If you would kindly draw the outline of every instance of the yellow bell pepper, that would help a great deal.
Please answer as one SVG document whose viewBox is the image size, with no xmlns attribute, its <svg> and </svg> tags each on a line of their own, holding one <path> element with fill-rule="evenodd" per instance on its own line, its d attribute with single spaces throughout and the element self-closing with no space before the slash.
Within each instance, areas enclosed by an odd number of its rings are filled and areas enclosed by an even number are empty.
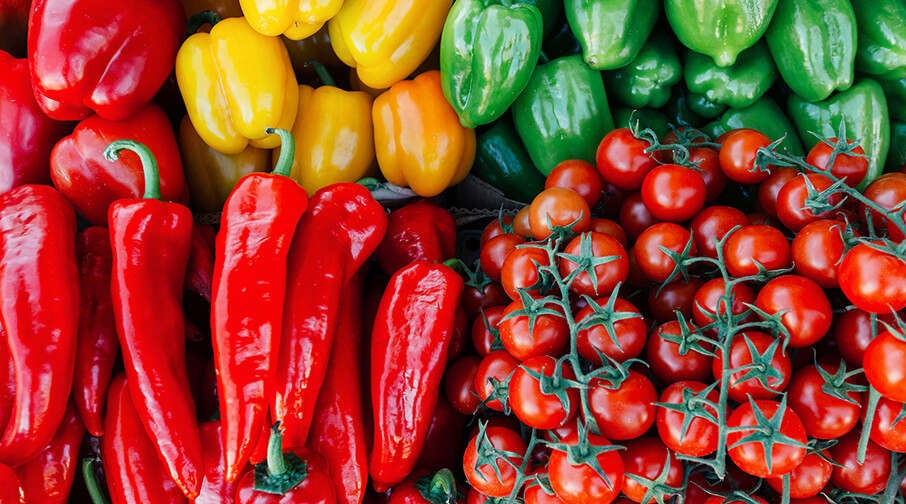
<svg viewBox="0 0 906 504">
<path fill-rule="evenodd" d="M 343 4 L 343 0 L 240 0 L 242 10 L 247 20 L 253 29 L 259 33 L 269 36 L 283 35 L 294 40 L 299 40 L 310 36 L 317 32 L 326 22 L 337 14 Z"/>
<path fill-rule="evenodd" d="M 191 122 L 203 140 L 214 149 L 225 154 L 237 154 L 243 151 L 250 142 L 254 147 L 271 149 L 279 145 L 279 136 L 266 134 L 265 127 L 290 129 L 294 122 L 298 104 L 298 86 L 286 48 L 279 38 L 264 36 L 253 30 L 244 18 L 238 17 L 217 21 L 209 33 L 194 33 L 183 43 L 176 57 L 176 77 Z"/>
<path fill-rule="evenodd" d="M 223 154 L 206 145 L 192 125 L 187 115 L 180 122 L 178 137 L 178 145 L 190 194 L 190 207 L 197 213 L 220 213 L 224 203 L 238 181 L 248 173 L 269 171 L 272 151 L 249 146 L 238 154 Z"/>
<path fill-rule="evenodd" d="M 341 10 L 328 24 L 331 42 L 338 57 L 351 67 L 355 67 L 362 82 L 369 87 L 378 89 L 387 88 L 412 74 L 426 58 L 439 39 L 447 15 L 454 0 L 346 0 Z"/>
<path fill-rule="evenodd" d="M 476 154 L 476 138 L 474 130 L 462 126 L 455 111 L 444 98 L 439 71 L 428 71 L 411 80 L 397 82 L 387 91 L 375 99 L 373 111 L 376 153 L 381 172 L 388 181 L 399 186 L 408 186 L 422 197 L 432 197 L 463 180 L 471 169 Z"/>
</svg>

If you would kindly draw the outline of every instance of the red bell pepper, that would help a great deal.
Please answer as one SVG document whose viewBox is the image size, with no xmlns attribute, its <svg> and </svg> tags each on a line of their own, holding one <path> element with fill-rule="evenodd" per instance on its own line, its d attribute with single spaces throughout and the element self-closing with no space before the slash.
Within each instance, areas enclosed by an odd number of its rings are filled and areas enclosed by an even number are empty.
<svg viewBox="0 0 906 504">
<path fill-rule="evenodd" d="M 109 225 L 113 255 L 113 277 L 111 290 L 118 333 L 132 396 L 139 415 L 169 475 L 189 498 L 196 497 L 202 483 L 204 468 L 195 407 L 186 372 L 185 341 L 185 321 L 182 309 L 183 284 L 191 244 L 192 214 L 185 205 L 161 201 L 156 161 L 147 147 L 131 140 L 119 140 L 105 148 L 104 155 L 114 161 L 121 150 L 130 149 L 139 155 L 146 174 L 144 199 L 119 199 L 109 207 Z"/>
<path fill-rule="evenodd" d="M 443 504 L 464 502 L 464 495 L 458 493 L 453 473 L 448 469 L 441 469 L 436 472 L 431 472 L 425 469 L 418 469 L 393 489 L 386 504 Z"/>
<path fill-rule="evenodd" d="M 24 185 L 0 196 L 0 318 L 6 334 L 6 342 L 15 367 L 15 396 L 10 419 L 0 440 L 0 462 L 12 466 L 20 465 L 35 457 L 50 442 L 63 418 L 72 383 L 79 316 L 79 279 L 75 256 L 76 219 L 71 207 L 56 189 L 48 186 Z"/>
<path fill-rule="evenodd" d="M 178 0 L 133 0 L 118 2 L 103 0 L 33 0 L 28 33 L 28 51 L 32 80 L 41 107 L 50 117 L 60 120 L 77 120 L 87 117 L 92 110 L 108 120 L 122 120 L 134 115 L 151 100 L 174 67 L 176 54 L 185 36 L 186 23 L 184 10 Z"/>
<path fill-rule="evenodd" d="M 168 476 L 167 471 L 158 457 L 156 447 L 146 432 L 139 417 L 137 409 L 138 405 L 133 402 L 129 381 L 124 374 L 120 373 L 112 379 L 109 391 L 104 426 L 105 435 L 101 439 L 101 452 L 104 470 L 110 495 L 114 504 L 174 504 L 187 502 L 177 484 Z"/>
<path fill-rule="evenodd" d="M 14 470 L 5 464 L 0 463 L 0 504 L 19 504 L 19 484 L 17 476 Z"/>
<path fill-rule="evenodd" d="M 72 129 L 72 124 L 55 121 L 46 116 L 35 101 L 28 72 L 28 62 L 24 59 L 16 59 L 0 49 L 0 68 L 4 69 L 0 76 L 0 115 L 4 122 L 0 132 L 0 194 L 23 184 L 50 184 L 50 153 L 55 143 Z M 0 33 L 6 38 L 7 33 L 0 29 Z M 4 8 L 0 0 L 0 12 Z M 2 25 L 2 14 L 0 14 L 0 25 Z"/>
<path fill-rule="evenodd" d="M 282 141 L 281 155 L 274 173 L 252 173 L 243 177 L 226 200 L 222 214 L 221 229 L 216 242 L 213 301 L 211 315 L 212 338 L 218 379 L 227 481 L 234 481 L 248 460 L 263 426 L 266 413 L 275 388 L 276 356 L 279 345 L 287 281 L 287 258 L 294 234 L 308 203 L 307 195 L 301 185 L 289 177 L 293 162 L 294 140 L 290 131 L 269 129 L 268 133 L 277 131 Z"/>
<path fill-rule="evenodd" d="M 66 410 L 63 421 L 54 437 L 45 449 L 34 459 L 15 469 L 19 482 L 22 502 L 33 504 L 64 504 L 68 501 L 79 460 L 79 449 L 85 433 L 85 428 L 74 405 L 70 404 Z"/>
<path fill-rule="evenodd" d="M 314 417 L 309 435 L 309 444 L 312 449 L 325 457 L 334 487 L 337 491 L 337 499 L 340 504 L 361 504 L 367 484 L 367 454 L 363 421 L 361 368 L 362 354 L 362 318 L 363 272 L 360 271 L 347 285 L 340 302 L 339 323 L 326 374 L 313 413 Z"/>
<path fill-rule="evenodd" d="M 72 396 L 84 424 L 91 434 L 98 437 L 103 435 L 103 414 L 106 395 L 119 347 L 111 295 L 112 253 L 108 230 L 102 227 L 88 227 L 77 236 L 76 249 L 80 279 L 81 301 L 75 369 Z"/>
<path fill-rule="evenodd" d="M 288 446 L 304 446 L 313 416 L 312 412 L 324 378 L 337 325 L 340 298 L 346 284 L 371 255 L 383 237 L 387 226 L 386 214 L 364 186 L 352 183 L 337 183 L 319 190 L 311 198 L 307 212 L 299 222 L 289 253 L 286 296 L 280 349 L 278 356 L 276 392 L 271 411 L 275 421 L 283 422 Z"/>
<path fill-rule="evenodd" d="M 105 146 L 113 141 L 122 138 L 132 139 L 149 147 L 160 163 L 160 185 L 163 198 L 167 201 L 175 201 L 184 204 L 188 202 L 188 191 L 174 134 L 166 115 L 160 107 L 151 103 L 128 119 L 121 121 L 111 121 L 95 115 L 79 123 L 72 134 L 62 139 L 53 149 L 50 160 L 52 180 L 54 184 L 73 205 L 78 213 L 94 225 L 106 227 L 108 207 L 116 200 L 123 198 L 140 198 L 145 189 L 142 167 L 139 157 L 130 152 L 126 153 L 113 164 L 102 157 Z"/>
<path fill-rule="evenodd" d="M 371 352 L 371 391 L 375 422 L 374 442 L 369 460 L 369 470 L 375 489 L 381 492 L 401 482 L 412 471 L 421 452 L 436 405 L 457 309 L 464 284 L 460 276 L 445 264 L 417 261 L 396 272 L 391 278 L 382 298 L 372 333 Z"/>
<path fill-rule="evenodd" d="M 0 3 L 0 31 L 3 35 L 0 39 L 0 50 L 6 51 L 17 57 L 25 57 L 26 51 L 26 39 L 29 13 L 31 4 L 30 0 L 2 0 Z"/>
<path fill-rule="evenodd" d="M 417 466 L 438 471 L 443 468 L 456 467 L 462 462 L 462 455 L 465 451 L 467 428 L 470 418 L 457 411 L 443 395 L 439 395 L 424 442 L 423 448 L 417 462 Z"/>
<path fill-rule="evenodd" d="M 238 485 L 236 482 L 226 482 L 223 460 L 221 420 L 203 422 L 199 427 L 205 460 L 205 477 L 198 497 L 192 500 L 192 504 L 233 504 L 235 496 Z"/>
<path fill-rule="evenodd" d="M 201 298 L 210 303 L 212 299 L 212 292 L 215 257 L 215 240 L 216 232 L 210 224 L 195 223 L 192 233 L 192 242 L 185 280 L 185 290 L 198 294 Z"/>
<path fill-rule="evenodd" d="M 449 211 L 428 200 L 417 200 L 389 213 L 387 233 L 374 254 L 382 269 L 389 275 L 414 261 L 423 260 L 442 262 L 456 256 L 456 223 Z"/>
</svg>

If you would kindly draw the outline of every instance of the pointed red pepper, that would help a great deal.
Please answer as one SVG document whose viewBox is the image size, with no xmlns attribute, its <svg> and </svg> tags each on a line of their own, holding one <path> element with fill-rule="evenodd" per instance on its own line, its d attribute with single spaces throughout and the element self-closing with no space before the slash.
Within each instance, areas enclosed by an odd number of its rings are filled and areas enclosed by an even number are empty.
<svg viewBox="0 0 906 504">
<path fill-rule="evenodd" d="M 450 212 L 429 200 L 421 199 L 390 212 L 388 219 L 388 228 L 383 240 L 375 253 L 376 258 L 382 269 L 389 275 L 414 261 L 424 260 L 441 262 L 456 257 L 456 222 Z"/>
<path fill-rule="evenodd" d="M 0 463 L 0 504 L 19 504 L 19 494 L 18 490 L 19 486 L 17 476 L 14 470 L 5 464 Z"/>
<path fill-rule="evenodd" d="M 19 482 L 22 502 L 38 504 L 63 503 L 68 501 L 79 460 L 79 449 L 85 433 L 85 428 L 74 405 L 70 404 L 67 408 L 62 424 L 48 446 L 34 459 L 15 469 Z"/>
<path fill-rule="evenodd" d="M 215 420 L 202 423 L 199 427 L 200 431 L 205 460 L 205 477 L 198 497 L 192 501 L 192 504 L 231 504 L 235 502 L 235 496 L 238 482 L 226 482 L 223 460 L 221 421 Z"/>
<path fill-rule="evenodd" d="M 191 243 L 193 216 L 185 205 L 161 201 L 156 162 L 149 148 L 132 140 L 117 140 L 105 149 L 104 155 L 113 162 L 121 150 L 130 149 L 140 156 L 145 172 L 145 197 L 141 199 L 122 199 L 111 204 L 108 217 L 113 256 L 113 277 L 111 290 L 118 333 L 131 392 L 138 414 L 168 473 L 189 499 L 197 496 L 204 474 L 203 458 L 193 398 L 190 391 L 185 361 L 185 320 L 182 308 L 183 285 Z"/>
</svg>

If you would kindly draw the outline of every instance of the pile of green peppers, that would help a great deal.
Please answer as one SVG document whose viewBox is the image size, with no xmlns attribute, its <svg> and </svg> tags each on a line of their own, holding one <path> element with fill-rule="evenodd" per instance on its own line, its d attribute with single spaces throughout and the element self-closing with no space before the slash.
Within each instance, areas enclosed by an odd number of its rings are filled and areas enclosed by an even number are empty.
<svg viewBox="0 0 906 504">
<path fill-rule="evenodd" d="M 861 141 L 871 163 L 865 185 L 885 171 L 898 170 L 906 161 L 906 1 L 894 0 L 457 0 L 448 16 L 441 39 L 441 71 L 444 93 L 465 126 L 478 129 L 478 146 L 474 174 L 502 190 L 506 197 L 527 203 L 543 186 L 544 177 L 561 161 L 574 158 L 593 162 L 598 142 L 613 128 L 626 126 L 631 116 L 663 137 L 675 126 L 691 125 L 714 137 L 734 128 L 749 127 L 762 131 L 792 153 L 801 154 L 817 143 L 820 136 L 832 137 L 843 121 L 850 136 Z"/>
</svg>

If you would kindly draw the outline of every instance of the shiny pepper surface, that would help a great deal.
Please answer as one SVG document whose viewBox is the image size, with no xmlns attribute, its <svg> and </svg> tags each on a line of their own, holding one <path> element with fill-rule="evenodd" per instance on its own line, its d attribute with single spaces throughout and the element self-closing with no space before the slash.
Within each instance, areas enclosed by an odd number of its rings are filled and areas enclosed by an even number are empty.
<svg viewBox="0 0 906 504">
<path fill-rule="evenodd" d="M 619 68 L 629 63 L 638 53 L 648 38 L 661 11 L 661 1 L 654 0 L 565 0 L 564 5 L 567 20 L 572 31 L 581 46 L 585 62 L 590 67 L 596 70 L 606 70 Z"/>
<path fill-rule="evenodd" d="M 243 12 L 251 27 L 257 32 L 267 36 L 276 36 L 283 35 L 292 40 L 298 40 L 306 38 L 317 32 L 328 20 L 336 15 L 343 4 L 343 0 L 240 0 Z"/>
<path fill-rule="evenodd" d="M 680 81 L 683 75 L 682 66 L 672 42 L 666 34 L 654 33 L 630 63 L 624 67 L 604 73 L 606 88 L 616 100 L 630 107 L 639 108 L 645 107 L 658 108 L 663 107 L 670 99 L 672 86 Z"/>
<path fill-rule="evenodd" d="M 451 185 L 457 184 L 466 177 L 474 161 L 476 146 L 475 131 L 462 126 L 456 113 L 443 97 L 439 71 L 428 71 L 409 81 L 399 82 L 375 99 L 373 110 L 375 147 L 378 163 L 385 178 L 394 185 L 411 187 L 416 193 L 424 197 L 435 196 Z"/>
<path fill-rule="evenodd" d="M 372 88 L 381 89 L 387 88 L 412 74 L 427 57 L 440 37 L 442 29 L 453 0 L 346 0 L 338 14 L 328 23 L 331 43 L 336 53 L 345 64 L 356 69 L 361 82 Z"/>
<path fill-rule="evenodd" d="M 858 37 L 856 61 L 856 68 L 861 72 L 889 79 L 906 79 L 906 4 L 899 0 L 880 0 L 864 1 L 854 0 L 852 4 L 858 23 Z"/>
<path fill-rule="evenodd" d="M 734 64 L 722 67 L 715 64 L 713 59 L 705 55 L 691 51 L 687 54 L 684 72 L 686 84 L 691 93 L 703 95 L 707 101 L 736 108 L 745 108 L 760 98 L 773 84 L 777 77 L 777 71 L 766 44 L 758 43 L 741 53 Z"/>
<path fill-rule="evenodd" d="M 229 18 L 216 23 L 209 33 L 197 33 L 189 37 L 181 47 L 176 59 L 176 76 L 191 122 L 202 139 L 215 150 L 227 154 L 239 154 L 250 144 L 254 147 L 271 149 L 279 144 L 279 138 L 264 131 L 268 127 L 290 130 L 295 120 L 298 103 L 298 86 L 286 48 L 278 38 L 265 36 L 253 30 L 245 18 Z"/>
</svg>

